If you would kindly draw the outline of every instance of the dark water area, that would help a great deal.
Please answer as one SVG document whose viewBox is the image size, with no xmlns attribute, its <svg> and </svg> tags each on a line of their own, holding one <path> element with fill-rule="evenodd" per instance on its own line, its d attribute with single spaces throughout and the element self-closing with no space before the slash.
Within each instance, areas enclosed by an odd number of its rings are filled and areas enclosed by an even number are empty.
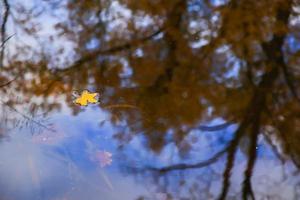
<svg viewBox="0 0 300 200">
<path fill-rule="evenodd" d="M 0 185 L 0 200 L 233 200 L 237 199 L 280 200 L 300 200 L 300 58 L 299 16 L 300 4 L 295 0 L 258 1 L 242 0 L 219 1 L 211 0 L 142 0 L 138 1 L 122 0 L 92 0 L 88 1 L 72 0 L 53 1 L 41 0 L 0 0 Z"/>
</svg>

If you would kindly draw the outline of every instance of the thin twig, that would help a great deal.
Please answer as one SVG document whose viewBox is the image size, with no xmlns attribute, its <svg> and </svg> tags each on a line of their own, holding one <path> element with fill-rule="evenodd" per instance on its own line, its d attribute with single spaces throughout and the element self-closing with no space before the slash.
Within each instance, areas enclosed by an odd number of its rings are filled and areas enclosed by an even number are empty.
<svg viewBox="0 0 300 200">
<path fill-rule="evenodd" d="M 14 36 L 16 34 L 12 34 L 14 35 L 11 35 L 8 37 L 1 43 L 0 48 L 3 48 L 6 42 Z"/>
<path fill-rule="evenodd" d="M 263 135 L 266 141 L 270 146 L 275 156 L 279 159 L 282 164 L 286 163 L 285 162 L 285 159 L 280 153 L 277 147 L 273 142 L 271 138 L 265 133 L 263 133 Z"/>
<path fill-rule="evenodd" d="M 4 66 L 3 65 L 4 53 L 5 48 L 4 44 L 6 40 L 5 38 L 6 36 L 6 27 L 7 23 L 10 10 L 10 6 L 8 2 L 8 0 L 3 0 L 4 5 L 5 9 L 3 20 L 1 27 L 1 46 L 2 48 L 0 54 L 0 67 Z"/>
<path fill-rule="evenodd" d="M 163 31 L 163 28 L 159 28 L 158 30 L 147 36 L 139 39 L 128 42 L 122 45 L 116 46 L 108 49 L 102 50 L 104 49 L 100 49 L 88 54 L 89 55 L 84 56 L 78 60 L 72 65 L 67 68 L 63 69 L 59 69 L 55 72 L 63 72 L 68 71 L 74 68 L 76 68 L 89 61 L 94 59 L 99 55 L 107 55 L 123 51 L 137 46 L 144 42 L 145 42 L 151 39 L 159 34 Z"/>
<path fill-rule="evenodd" d="M 18 78 L 16 76 L 15 78 L 1 85 L 0 84 L 0 88 L 5 87 L 9 85 Z"/>
<path fill-rule="evenodd" d="M 196 129 L 198 129 L 202 131 L 206 131 L 211 132 L 223 130 L 228 127 L 234 124 L 233 122 L 226 122 L 221 124 L 209 126 L 203 125 L 198 126 Z"/>
<path fill-rule="evenodd" d="M 6 102 L 1 99 L 0 98 L 0 103 L 5 106 L 6 106 L 11 109 L 11 110 L 15 112 L 27 120 L 32 122 L 37 125 L 43 128 L 52 132 L 55 132 L 55 130 L 37 121 L 31 117 L 30 117 L 23 113 L 19 111 L 13 106 Z"/>
<path fill-rule="evenodd" d="M 178 164 L 165 167 L 160 168 L 150 167 L 146 167 L 146 169 L 159 172 L 162 173 L 164 173 L 172 171 L 178 170 L 197 169 L 208 166 L 214 163 L 226 153 L 228 149 L 228 147 L 225 147 L 224 149 L 220 151 L 210 158 L 204 161 L 199 162 L 194 164 Z"/>
<path fill-rule="evenodd" d="M 62 69 L 58 69 L 54 70 L 53 75 L 53 79 L 48 85 L 44 92 L 44 94 L 48 94 L 49 92 L 56 82 L 61 80 L 64 74 L 65 75 L 72 70 L 77 69 L 82 67 L 84 63 L 88 62 L 95 59 L 97 56 L 102 55 L 108 55 L 120 52 L 137 46 L 141 44 L 142 43 L 146 42 L 156 36 L 160 34 L 165 29 L 163 28 L 159 28 L 158 30 L 151 34 L 145 37 L 135 40 L 125 43 L 125 44 L 109 48 L 110 49 L 100 49 L 90 53 L 82 57 L 76 61 L 70 66 L 66 68 Z"/>
<path fill-rule="evenodd" d="M 6 102 L 4 102 L 1 98 L 0 100 L 1 104 L 8 107 L 12 110 L 20 115 L 24 118 L 36 124 L 41 127 L 50 131 L 54 132 L 55 130 L 50 128 L 43 124 L 24 114 L 19 111 L 14 107 Z M 8 86 L 10 84 L 18 78 L 18 76 L 15 77 L 15 78 L 9 81 L 8 82 L 1 85 L 0 84 L 0 88 Z"/>
</svg>

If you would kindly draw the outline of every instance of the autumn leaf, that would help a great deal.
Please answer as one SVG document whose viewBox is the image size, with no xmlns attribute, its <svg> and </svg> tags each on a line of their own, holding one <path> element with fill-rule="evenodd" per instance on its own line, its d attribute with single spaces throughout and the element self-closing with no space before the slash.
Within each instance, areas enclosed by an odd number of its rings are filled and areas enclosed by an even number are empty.
<svg viewBox="0 0 300 200">
<path fill-rule="evenodd" d="M 95 157 L 95 159 L 98 163 L 99 161 L 100 166 L 103 167 L 110 165 L 112 162 L 112 154 L 110 152 L 104 151 L 97 151 Z"/>
<path fill-rule="evenodd" d="M 98 102 L 98 97 L 97 99 L 98 93 L 92 93 L 87 90 L 84 90 L 81 94 L 80 96 L 73 95 L 77 98 L 74 101 L 75 104 L 82 106 L 86 106 L 90 103 L 93 104 Z"/>
</svg>

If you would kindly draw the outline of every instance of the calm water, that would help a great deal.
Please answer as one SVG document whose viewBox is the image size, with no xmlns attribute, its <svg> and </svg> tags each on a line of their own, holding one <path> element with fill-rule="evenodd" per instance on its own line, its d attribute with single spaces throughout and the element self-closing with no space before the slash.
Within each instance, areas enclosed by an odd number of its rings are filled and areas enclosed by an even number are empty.
<svg viewBox="0 0 300 200">
<path fill-rule="evenodd" d="M 67 199 L 112 200 L 155 199 L 159 200 L 174 199 L 215 199 L 221 190 L 222 173 L 225 162 L 225 155 L 216 162 L 202 168 L 179 170 L 162 173 L 148 169 L 152 167 L 163 167 L 180 163 L 192 164 L 209 158 L 213 153 L 222 149 L 231 136 L 220 139 L 219 135 L 225 132 L 233 132 L 236 128 L 234 124 L 222 131 L 215 132 L 191 131 L 186 140 L 191 141 L 192 145 L 189 153 L 183 156 L 175 145 L 171 141 L 159 154 L 147 149 L 147 140 L 141 135 L 137 135 L 127 144 L 122 144 L 113 136 L 118 130 L 107 121 L 108 114 L 93 106 L 91 106 L 77 116 L 73 116 L 68 111 L 55 113 L 48 119 L 53 124 L 54 132 L 43 129 L 36 132 L 27 128 L 10 130 L 9 136 L 2 139 L 0 147 L 0 153 L 1 199 L 31 200 L 40 199 L 63 200 Z M 259 138 L 259 143 L 257 147 L 258 157 L 252 183 L 256 195 L 265 199 L 297 199 L 297 194 L 300 189 L 298 185 L 299 176 L 292 164 L 288 162 L 283 164 L 275 157 L 270 148 L 265 142 L 263 138 Z M 231 178 L 232 182 L 232 189 L 228 198 L 235 199 L 243 180 L 243 170 L 245 166 L 245 147 L 241 146 L 238 152 Z M 112 162 L 105 163 L 109 158 L 109 153 L 106 160 L 96 159 L 99 152 L 108 152 L 112 154 Z M 212 124 L 221 122 L 221 120 L 215 120 Z"/>
<path fill-rule="evenodd" d="M 0 0 L 0 200 L 241 200 L 300 200 L 300 69 L 300 2 L 295 0 L 141 0 L 137 1 L 127 0 Z M 98 93 L 101 101 L 84 108 L 74 104 L 74 94 L 87 90 Z"/>
</svg>

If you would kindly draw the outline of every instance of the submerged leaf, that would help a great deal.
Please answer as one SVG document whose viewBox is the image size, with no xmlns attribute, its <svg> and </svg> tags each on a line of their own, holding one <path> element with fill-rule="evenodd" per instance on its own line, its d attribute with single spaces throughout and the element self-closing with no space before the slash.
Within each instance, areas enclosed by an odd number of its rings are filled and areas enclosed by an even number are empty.
<svg viewBox="0 0 300 200">
<path fill-rule="evenodd" d="M 112 154 L 110 152 L 104 151 L 97 151 L 95 155 L 95 161 L 99 162 L 100 166 L 103 167 L 111 165 L 112 161 Z"/>
<path fill-rule="evenodd" d="M 64 134 L 60 132 L 44 132 L 40 134 L 37 134 L 33 135 L 32 140 L 33 143 L 39 144 L 54 145 L 59 143 L 64 139 L 66 138 L 65 134 Z"/>
</svg>

